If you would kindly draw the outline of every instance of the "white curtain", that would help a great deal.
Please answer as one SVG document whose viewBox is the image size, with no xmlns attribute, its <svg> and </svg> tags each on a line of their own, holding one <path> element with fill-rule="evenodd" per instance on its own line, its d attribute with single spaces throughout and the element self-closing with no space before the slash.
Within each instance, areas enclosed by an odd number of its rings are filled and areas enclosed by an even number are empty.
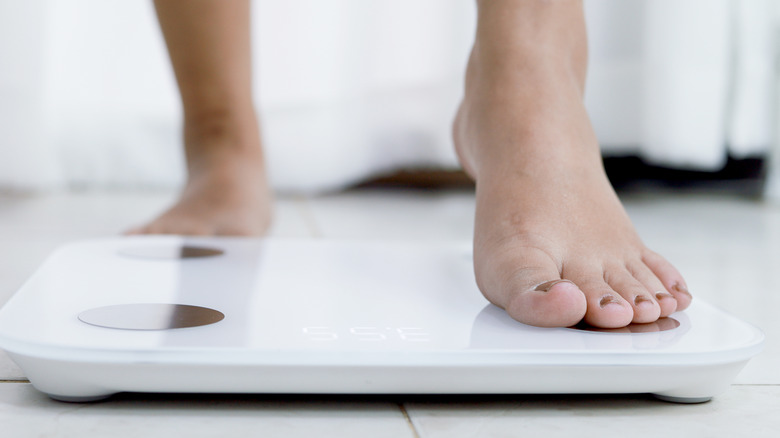
<svg viewBox="0 0 780 438">
<path fill-rule="evenodd" d="M 450 142 L 449 125 L 461 93 L 463 70 L 474 30 L 473 0 L 255 0 L 253 9 L 256 92 L 272 181 L 276 189 L 288 191 L 319 191 L 335 189 L 376 174 L 406 167 L 457 168 Z M 179 109 L 175 85 L 150 1 L 108 2 L 97 0 L 0 0 L 0 189 L 41 189 L 63 187 L 176 186 L 184 177 L 179 135 Z M 663 165 L 704 169 L 718 169 L 728 153 L 739 157 L 763 154 L 771 144 L 776 23 L 773 0 L 591 0 L 586 2 L 591 55 L 586 102 L 606 154 L 634 154 Z"/>
<path fill-rule="evenodd" d="M 651 163 L 702 170 L 716 170 L 724 163 L 728 153 L 737 158 L 763 155 L 770 146 L 773 138 L 774 97 L 777 27 L 776 2 L 772 0 L 658 0 L 632 1 L 592 0 L 586 3 L 591 56 L 586 102 L 601 142 L 608 151 L 624 154 L 638 154 Z"/>
</svg>

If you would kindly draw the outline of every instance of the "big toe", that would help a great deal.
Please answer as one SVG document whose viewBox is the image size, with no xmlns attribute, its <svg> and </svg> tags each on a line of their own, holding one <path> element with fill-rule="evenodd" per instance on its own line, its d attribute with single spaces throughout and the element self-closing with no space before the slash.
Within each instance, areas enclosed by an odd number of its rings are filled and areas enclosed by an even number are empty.
<svg viewBox="0 0 780 438">
<path fill-rule="evenodd" d="M 567 327 L 575 325 L 584 317 L 587 306 L 585 297 L 579 288 L 571 281 L 559 278 L 554 280 L 544 282 L 529 290 L 520 289 L 510 297 L 506 310 L 514 318 L 527 324 L 542 327 Z M 521 285 L 526 283 L 521 281 Z"/>
<path fill-rule="evenodd" d="M 493 303 L 505 309 L 510 316 L 525 324 L 542 327 L 568 327 L 576 324 L 586 315 L 587 303 L 583 292 L 571 281 L 562 279 L 556 263 L 544 251 L 533 249 L 523 249 L 507 257 L 475 258 L 475 269 L 478 284 L 484 295 Z"/>
</svg>

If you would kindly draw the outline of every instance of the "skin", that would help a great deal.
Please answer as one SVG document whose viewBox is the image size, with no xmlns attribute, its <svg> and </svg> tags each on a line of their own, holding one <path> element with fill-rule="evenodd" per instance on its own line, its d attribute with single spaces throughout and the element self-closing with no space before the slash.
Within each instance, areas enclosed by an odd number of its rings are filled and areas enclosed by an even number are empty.
<svg viewBox="0 0 780 438">
<path fill-rule="evenodd" d="M 180 92 L 184 116 L 183 133 L 188 179 L 179 199 L 172 207 L 145 225 L 130 229 L 127 234 L 238 235 L 263 235 L 270 225 L 272 213 L 272 194 L 267 181 L 257 117 L 252 99 L 249 6 L 249 0 L 157 0 L 155 4 L 159 22 L 166 42 Z"/>
<path fill-rule="evenodd" d="M 587 62 L 587 42 L 581 0 L 478 0 L 478 29 L 466 73 L 465 92 L 453 126 L 454 144 L 464 170 L 476 181 L 476 216 L 474 236 L 474 267 L 478 285 L 485 296 L 520 322 L 543 327 L 572 326 L 582 321 L 597 327 L 618 328 L 633 323 L 650 323 L 688 306 L 692 298 L 682 277 L 670 263 L 644 246 L 605 175 L 596 138 L 583 103 Z M 185 113 L 184 133 L 189 179 L 179 201 L 161 216 L 131 232 L 137 234 L 262 235 L 270 222 L 271 195 L 265 178 L 258 129 L 251 99 L 248 0 L 200 0 L 184 3 L 174 0 L 156 0 L 156 6 L 180 89 Z"/>
</svg>

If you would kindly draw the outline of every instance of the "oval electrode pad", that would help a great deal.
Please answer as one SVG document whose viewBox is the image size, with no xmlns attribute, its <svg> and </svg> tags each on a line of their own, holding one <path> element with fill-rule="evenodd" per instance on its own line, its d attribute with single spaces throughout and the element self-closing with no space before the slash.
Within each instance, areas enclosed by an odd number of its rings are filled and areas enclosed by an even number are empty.
<svg viewBox="0 0 780 438">
<path fill-rule="evenodd" d="M 120 255 L 137 258 L 158 259 L 180 259 L 201 258 L 218 256 L 224 254 L 224 251 L 216 248 L 185 245 L 156 245 L 152 246 L 135 246 L 123 248 L 118 251 Z"/>
<path fill-rule="evenodd" d="M 130 330 L 163 330 L 203 326 L 216 323 L 224 319 L 224 314 L 216 310 L 203 307 L 177 304 L 155 303 L 137 303 L 133 304 L 122 304 L 96 308 L 84 311 L 78 315 L 78 320 L 91 325 L 107 328 Z"/>
<path fill-rule="evenodd" d="M 590 326 L 586 324 L 578 324 L 570 329 L 609 333 L 649 333 L 673 330 L 680 326 L 680 322 L 673 318 L 665 317 L 666 318 L 661 318 L 654 322 L 648 323 L 632 323 L 625 327 L 609 329 L 610 328 L 601 328 Z"/>
</svg>

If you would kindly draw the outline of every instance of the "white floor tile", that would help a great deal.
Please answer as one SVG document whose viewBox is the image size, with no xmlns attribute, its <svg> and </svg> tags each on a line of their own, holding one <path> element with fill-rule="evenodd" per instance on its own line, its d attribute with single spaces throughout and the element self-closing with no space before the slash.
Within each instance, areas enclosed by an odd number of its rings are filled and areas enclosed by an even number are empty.
<svg viewBox="0 0 780 438">
<path fill-rule="evenodd" d="M 28 237 L 41 237 L 58 236 L 87 237 L 97 235 L 116 235 L 129 228 L 151 218 L 153 214 L 162 211 L 174 198 L 174 192 L 109 192 L 63 193 L 35 196 L 0 197 L 0 221 L 3 225 L 0 237 L 8 237 L 9 231 L 13 231 L 12 236 L 25 231 Z"/>
<path fill-rule="evenodd" d="M 474 194 L 468 191 L 396 191 L 377 189 L 367 189 L 309 199 L 307 204 L 319 237 L 349 239 L 445 240 L 459 239 L 468 241 L 472 238 L 474 215 Z"/>
<path fill-rule="evenodd" d="M 0 381 L 26 381 L 26 377 L 22 371 L 8 356 L 4 350 L 0 350 Z"/>
<path fill-rule="evenodd" d="M 141 397 L 127 396 L 93 404 L 70 404 L 53 401 L 27 384 L 17 383 L 0 383 L 0 434 L 5 437 L 23 438 L 32 437 L 124 437 L 165 438 L 183 436 L 191 438 L 204 437 L 340 437 L 387 437 L 398 438 L 414 436 L 410 425 L 397 404 L 391 403 L 344 401 L 320 399 L 309 401 L 279 397 L 183 396 L 168 397 L 150 396 Z"/>
<path fill-rule="evenodd" d="M 780 426 L 780 418 L 777 414 L 780 403 L 780 386 L 734 386 L 729 391 L 707 403 L 696 405 L 676 405 L 658 401 L 650 397 L 638 396 L 597 397 L 591 396 L 537 396 L 519 397 L 515 400 L 444 403 L 409 403 L 405 406 L 420 437 L 424 438 L 493 437 L 558 437 L 597 438 L 628 435 L 632 438 L 717 437 L 739 436 L 760 437 L 776 437 Z"/>
<path fill-rule="evenodd" d="M 0 239 L 9 237 L 40 238 L 52 237 L 63 238 L 88 238 L 118 235 L 135 225 L 141 224 L 153 218 L 171 205 L 176 196 L 174 192 L 160 191 L 138 192 L 123 192 L 106 192 L 68 193 L 34 196 L 0 197 Z M 302 215 L 298 200 L 282 196 L 277 199 L 274 210 L 274 224 L 269 235 L 289 237 L 305 237 L 310 235 L 310 228 Z"/>
</svg>

